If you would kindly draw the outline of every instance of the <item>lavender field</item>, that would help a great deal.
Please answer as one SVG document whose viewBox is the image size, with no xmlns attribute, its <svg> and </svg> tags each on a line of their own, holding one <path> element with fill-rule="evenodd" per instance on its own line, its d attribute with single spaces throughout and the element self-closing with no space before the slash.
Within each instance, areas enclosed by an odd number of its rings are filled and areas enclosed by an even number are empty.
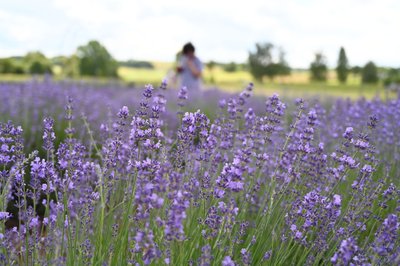
<svg viewBox="0 0 400 266">
<path fill-rule="evenodd" d="M 327 103 L 316 100 L 282 99 L 275 95 L 265 98 L 250 97 L 254 88 L 251 83 L 238 95 L 225 94 L 216 90 L 198 92 L 171 89 L 164 83 L 142 88 L 129 88 L 116 85 L 95 85 L 44 80 L 21 83 L 0 83 L 0 265 L 327 265 L 400 265 L 400 191 L 399 187 L 400 143 L 400 98 L 393 100 L 356 100 L 335 99 Z"/>
</svg>

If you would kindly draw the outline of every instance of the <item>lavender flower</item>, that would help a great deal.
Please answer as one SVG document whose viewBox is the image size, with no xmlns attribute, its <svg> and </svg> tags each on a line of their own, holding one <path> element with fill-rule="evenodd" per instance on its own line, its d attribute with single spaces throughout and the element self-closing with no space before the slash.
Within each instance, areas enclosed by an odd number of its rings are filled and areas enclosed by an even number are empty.
<svg viewBox="0 0 400 266">
<path fill-rule="evenodd" d="M 250 252 L 243 248 L 242 250 L 241 248 L 242 261 L 244 265 L 251 265 L 251 256 Z"/>
<path fill-rule="evenodd" d="M 375 240 L 373 246 L 373 250 L 379 255 L 387 258 L 391 255 L 396 251 L 396 243 L 399 239 L 399 234 L 400 222 L 395 214 L 389 214 L 382 224 L 380 228 L 375 235 Z"/>
<path fill-rule="evenodd" d="M 118 117 L 121 118 L 126 119 L 129 115 L 129 110 L 127 106 L 123 106 L 119 111 L 118 113 Z"/>
<path fill-rule="evenodd" d="M 335 265 L 340 264 L 349 265 L 351 261 L 355 258 L 359 248 L 357 244 L 353 238 L 349 238 L 344 240 L 340 243 L 340 245 L 339 250 L 335 253 L 331 259 L 331 262 Z"/>
<path fill-rule="evenodd" d="M 272 254 L 272 250 L 270 250 L 266 252 L 265 253 L 263 257 L 264 262 L 265 261 L 270 259 Z"/>
<path fill-rule="evenodd" d="M 1 211 L 0 214 L 0 221 L 4 221 L 10 218 L 11 216 L 12 215 L 8 212 Z"/>
<path fill-rule="evenodd" d="M 43 142 L 43 147 L 46 151 L 50 151 L 54 149 L 54 145 L 55 135 L 53 127 L 54 125 L 54 120 L 51 118 L 45 118 L 43 121 L 44 125 Z"/>
<path fill-rule="evenodd" d="M 173 202 L 169 211 L 167 225 L 166 223 L 165 232 L 166 238 L 169 240 L 175 239 L 180 240 L 184 240 L 185 236 L 183 228 L 183 222 L 186 217 L 186 210 L 189 206 L 189 202 L 182 191 L 179 190 L 174 193 Z"/>
<path fill-rule="evenodd" d="M 222 262 L 222 266 L 235 266 L 235 264 L 233 260 L 232 260 L 230 256 L 225 256 Z"/>
<path fill-rule="evenodd" d="M 206 245 L 201 248 L 201 256 L 199 260 L 199 265 L 202 266 L 210 266 L 211 264 L 212 258 L 211 251 L 211 247 L 210 245 Z"/>
</svg>

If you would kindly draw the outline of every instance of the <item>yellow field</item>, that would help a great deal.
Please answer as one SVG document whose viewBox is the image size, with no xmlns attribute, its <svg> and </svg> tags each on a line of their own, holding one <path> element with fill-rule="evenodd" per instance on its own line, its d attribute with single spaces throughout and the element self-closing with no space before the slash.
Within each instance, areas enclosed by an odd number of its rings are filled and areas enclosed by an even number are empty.
<svg viewBox="0 0 400 266">
<path fill-rule="evenodd" d="M 125 67 L 121 67 L 117 70 L 119 75 L 124 81 L 141 83 L 155 80 L 159 80 L 167 76 L 169 72 L 173 71 L 173 63 L 169 62 L 151 62 L 156 67 L 153 69 L 141 69 Z M 221 67 L 215 66 L 211 72 L 208 68 L 204 68 L 203 75 L 204 84 L 212 84 L 212 79 L 216 85 L 239 85 L 250 82 L 254 80 L 250 73 L 242 70 L 234 72 L 226 72 Z M 289 76 L 275 78 L 274 83 L 268 80 L 264 80 L 265 84 L 273 83 L 282 84 L 310 84 L 310 76 L 308 71 L 294 70 Z M 328 72 L 328 79 L 326 84 L 333 85 L 340 85 L 336 78 L 336 72 L 332 70 Z M 360 85 L 360 76 L 349 75 L 347 85 Z"/>
<path fill-rule="evenodd" d="M 167 71 L 162 69 L 143 69 L 124 67 L 120 67 L 118 70 L 118 75 L 124 82 L 138 84 L 140 85 L 150 83 L 154 83 L 158 84 L 159 83 L 166 77 Z"/>
</svg>

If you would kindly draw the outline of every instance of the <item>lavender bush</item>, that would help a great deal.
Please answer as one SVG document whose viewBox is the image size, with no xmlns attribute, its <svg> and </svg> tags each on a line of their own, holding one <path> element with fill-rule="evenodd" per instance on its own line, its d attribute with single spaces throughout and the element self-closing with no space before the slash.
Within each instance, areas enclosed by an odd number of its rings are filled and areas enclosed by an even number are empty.
<svg viewBox="0 0 400 266">
<path fill-rule="evenodd" d="M 1 84 L 0 129 L 0 264 L 17 265 L 308 265 L 400 265 L 399 213 L 399 193 L 400 99 L 387 101 L 337 100 L 327 107 L 316 101 L 306 102 L 300 99 L 284 104 L 276 94 L 264 100 L 251 98 L 253 87 L 251 83 L 240 95 L 226 95 L 215 91 L 194 94 L 186 89 L 170 90 L 163 82 L 158 88 L 148 85 L 143 90 L 79 84 L 34 81 L 24 84 Z"/>
</svg>

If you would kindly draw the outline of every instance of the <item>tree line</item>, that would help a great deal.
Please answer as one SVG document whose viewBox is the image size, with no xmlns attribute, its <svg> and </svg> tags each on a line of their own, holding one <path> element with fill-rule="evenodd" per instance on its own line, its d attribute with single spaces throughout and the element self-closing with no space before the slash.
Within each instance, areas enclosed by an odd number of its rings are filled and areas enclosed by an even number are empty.
<svg viewBox="0 0 400 266">
<path fill-rule="evenodd" d="M 105 47 L 96 40 L 92 40 L 86 44 L 78 47 L 75 53 L 69 56 L 59 56 L 51 58 L 47 58 L 44 54 L 38 51 L 30 52 L 23 56 L 16 56 L 8 58 L 4 58 L 0 59 L 0 73 L 27 74 L 54 74 L 55 70 L 53 69 L 60 69 L 61 73 L 56 73 L 68 77 L 90 76 L 101 77 L 117 77 L 117 70 L 119 66 L 126 66 L 138 68 L 151 68 L 155 67 L 149 62 L 145 61 L 132 60 L 117 62 Z"/>
<path fill-rule="evenodd" d="M 266 77 L 272 80 L 278 76 L 286 76 L 290 74 L 291 69 L 285 59 L 285 53 L 281 47 L 277 47 L 271 43 L 257 43 L 254 51 L 249 52 L 248 60 L 249 70 L 253 77 L 261 82 Z M 380 78 L 379 68 L 371 61 L 367 62 L 363 67 L 357 66 L 350 66 L 344 47 L 340 47 L 336 69 L 337 79 L 342 83 L 346 83 L 348 78 L 349 74 L 361 75 L 362 83 L 377 83 Z M 310 74 L 311 81 L 316 81 L 323 82 L 327 80 L 328 70 L 327 60 L 323 53 L 317 52 L 314 59 L 310 64 L 309 68 Z M 383 73 L 383 80 L 386 85 L 393 83 L 400 83 L 400 69 L 392 68 Z"/>
<path fill-rule="evenodd" d="M 117 70 L 119 66 L 123 66 L 139 68 L 155 68 L 150 62 L 131 60 L 119 62 L 115 60 L 105 47 L 96 40 L 92 40 L 86 44 L 78 47 L 73 55 L 48 58 L 42 53 L 37 51 L 28 53 L 24 56 L 18 56 L 0 59 L 0 73 L 29 74 L 53 74 L 54 70 L 58 68 L 61 73 L 56 73 L 68 77 L 90 76 L 101 77 L 117 77 Z M 268 43 L 255 43 L 255 51 L 250 51 L 247 62 L 242 64 L 231 62 L 226 64 L 210 61 L 205 65 L 211 70 L 217 65 L 221 66 L 226 72 L 234 72 L 238 70 L 245 70 L 250 72 L 255 80 L 262 82 L 265 78 L 272 80 L 276 77 L 290 75 L 291 68 L 285 58 L 286 54 L 283 48 L 267 42 Z M 374 62 L 370 61 L 362 67 L 358 66 L 350 66 L 344 47 L 340 47 L 336 69 L 337 79 L 342 83 L 346 83 L 349 75 L 361 75 L 361 79 L 363 83 L 377 83 L 381 78 L 387 86 L 392 83 L 400 84 L 400 68 L 385 69 L 385 71 L 380 71 Z M 309 67 L 311 81 L 323 82 L 327 80 L 328 72 L 327 60 L 323 53 L 317 52 Z"/>
</svg>

